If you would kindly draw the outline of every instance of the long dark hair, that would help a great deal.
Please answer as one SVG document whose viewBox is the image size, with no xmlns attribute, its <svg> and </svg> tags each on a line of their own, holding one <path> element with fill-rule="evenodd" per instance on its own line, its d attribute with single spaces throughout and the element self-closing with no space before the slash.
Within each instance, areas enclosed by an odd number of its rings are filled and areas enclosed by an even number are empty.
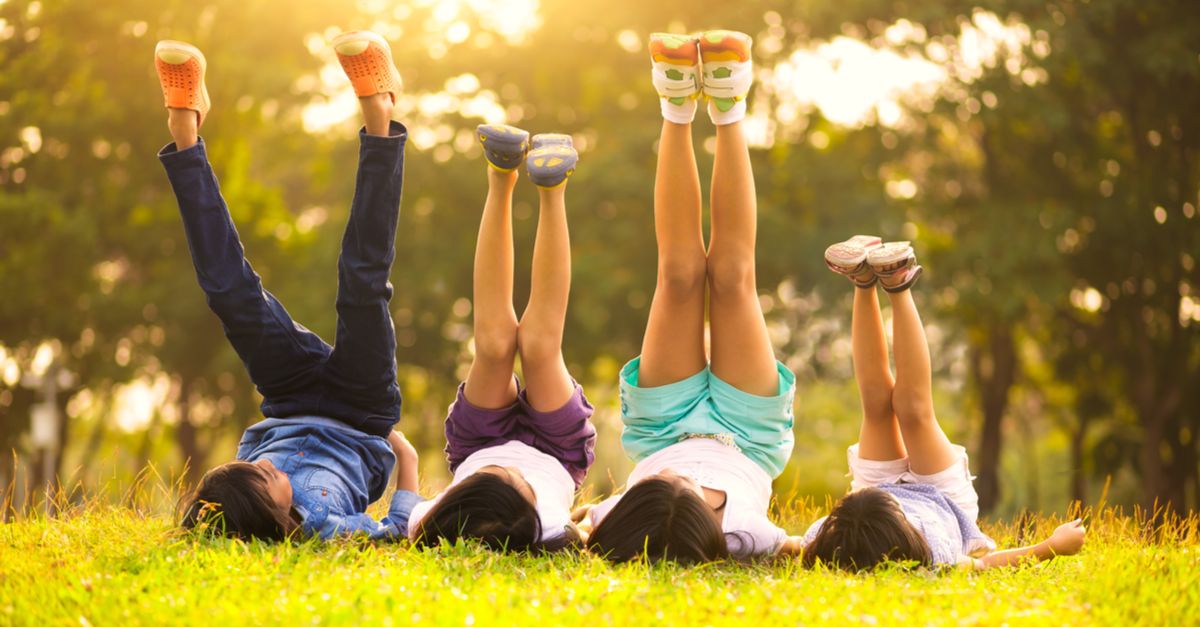
<svg viewBox="0 0 1200 627">
<path fill-rule="evenodd" d="M 269 495 L 263 472 L 253 464 L 245 462 L 231 462 L 214 468 L 206 473 L 195 490 L 184 499 L 180 524 L 184 528 L 248 540 L 252 538 L 269 541 L 281 541 L 289 538 L 298 531 L 299 525 L 289 510 L 281 510 Z"/>
<path fill-rule="evenodd" d="M 437 546 L 442 538 L 453 544 L 460 538 L 476 538 L 494 550 L 520 551 L 538 548 L 542 530 L 536 507 L 505 479 L 493 474 L 480 472 L 472 475 L 448 490 L 419 524 L 415 539 L 417 546 Z"/>
<path fill-rule="evenodd" d="M 667 559 L 683 564 L 689 564 L 726 559 L 729 554 L 724 534 L 716 514 L 704 499 L 686 487 L 665 479 L 652 478 L 644 480 L 629 488 L 591 534 L 587 542 L 587 549 L 617 564 L 644 557 L 652 561 Z"/>
<path fill-rule="evenodd" d="M 901 507 L 889 494 L 878 488 L 866 488 L 846 495 L 835 505 L 813 540 L 804 550 L 803 559 L 804 566 L 811 567 L 818 561 L 849 571 L 871 570 L 883 561 L 915 561 L 925 566 L 932 565 L 932 555 L 926 539 L 907 520 Z"/>
</svg>

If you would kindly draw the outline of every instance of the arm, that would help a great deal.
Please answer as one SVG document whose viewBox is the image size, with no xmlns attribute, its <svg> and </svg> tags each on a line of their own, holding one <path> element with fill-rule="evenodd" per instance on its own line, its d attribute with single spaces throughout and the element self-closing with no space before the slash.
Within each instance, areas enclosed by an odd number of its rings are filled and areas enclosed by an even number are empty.
<svg viewBox="0 0 1200 627">
<path fill-rule="evenodd" d="M 418 465 L 419 458 L 416 450 L 403 434 L 397 431 L 392 431 L 387 438 L 397 459 L 397 479 L 396 486 L 397 490 L 409 491 L 414 493 L 418 491 L 419 483 Z"/>
<path fill-rule="evenodd" d="M 805 545 L 804 537 L 800 536 L 788 536 L 781 545 L 778 554 L 786 556 L 797 557 L 801 554 Z"/>
<path fill-rule="evenodd" d="M 1015 566 L 1027 559 L 1038 561 L 1048 560 L 1060 555 L 1074 555 L 1083 547 L 1086 528 L 1079 519 L 1059 526 L 1047 540 L 1034 545 L 993 552 L 974 561 L 976 569 Z"/>
<path fill-rule="evenodd" d="M 318 505 L 315 511 L 309 512 L 303 523 L 306 531 L 323 539 L 327 539 L 337 536 L 346 536 L 364 534 L 372 540 L 397 540 L 406 538 L 409 518 L 415 506 L 425 500 L 414 492 L 400 488 L 393 496 L 386 516 L 381 520 L 376 520 L 364 513 L 345 514 L 331 511 Z"/>
</svg>

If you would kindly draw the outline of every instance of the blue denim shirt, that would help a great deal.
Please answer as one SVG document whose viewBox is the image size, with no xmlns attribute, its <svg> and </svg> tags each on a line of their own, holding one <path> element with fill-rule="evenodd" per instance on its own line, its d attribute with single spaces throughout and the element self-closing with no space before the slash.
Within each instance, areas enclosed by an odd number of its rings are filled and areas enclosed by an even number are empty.
<svg viewBox="0 0 1200 627">
<path fill-rule="evenodd" d="M 393 496 L 386 516 L 380 522 L 365 513 L 367 506 L 382 496 L 395 464 L 394 452 L 385 438 L 364 433 L 334 419 L 314 416 L 298 416 L 285 419 L 268 418 L 246 430 L 238 446 L 237 459 L 250 462 L 265 458 L 289 477 L 293 491 L 293 507 L 300 515 L 304 532 L 326 539 L 339 535 L 366 534 L 372 539 L 398 539 L 406 537 L 409 514 L 422 497 L 412 492 L 400 489 Z"/>
</svg>

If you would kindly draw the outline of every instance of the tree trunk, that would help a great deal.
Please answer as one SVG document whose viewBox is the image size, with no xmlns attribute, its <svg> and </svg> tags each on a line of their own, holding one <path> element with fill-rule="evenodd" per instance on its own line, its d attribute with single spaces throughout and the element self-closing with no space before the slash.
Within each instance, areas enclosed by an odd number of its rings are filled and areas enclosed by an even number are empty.
<svg viewBox="0 0 1200 627">
<path fill-rule="evenodd" d="M 981 513 L 991 513 L 999 502 L 1000 494 L 998 475 L 1002 443 L 1002 421 L 1008 405 L 1009 392 L 1015 381 L 1017 368 L 1017 357 L 1014 339 L 1009 328 L 1001 325 L 991 325 L 983 344 L 972 349 L 972 372 L 980 393 L 983 422 L 978 450 L 978 471 L 976 485 Z"/>
<path fill-rule="evenodd" d="M 192 385 L 192 381 L 185 377 L 181 384 L 180 393 L 180 409 L 179 422 L 176 431 L 176 439 L 179 446 L 182 458 L 186 466 L 186 472 L 184 477 L 185 489 L 195 486 L 203 475 L 204 454 L 199 443 L 197 427 L 190 420 L 190 400 Z"/>
</svg>

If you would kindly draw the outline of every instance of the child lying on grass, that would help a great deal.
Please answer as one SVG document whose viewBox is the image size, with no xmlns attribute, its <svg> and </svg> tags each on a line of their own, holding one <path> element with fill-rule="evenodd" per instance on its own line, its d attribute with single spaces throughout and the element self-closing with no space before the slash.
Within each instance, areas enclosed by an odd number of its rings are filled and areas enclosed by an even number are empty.
<svg viewBox="0 0 1200 627">
<path fill-rule="evenodd" d="M 351 32 L 334 39 L 334 48 L 358 95 L 364 117 L 355 194 L 339 260 L 336 344 L 332 347 L 292 319 L 284 308 L 263 286 L 248 262 L 197 132 L 211 107 L 204 80 L 206 62 L 199 50 L 183 42 L 161 41 L 156 48 L 156 65 L 169 114 L 169 127 L 174 141 L 159 153 L 176 196 L 200 286 L 263 398 L 262 411 L 267 418 L 244 432 L 235 460 L 210 470 L 184 505 L 183 527 L 212 530 L 243 539 L 282 540 L 295 534 L 325 537 L 362 532 L 373 538 L 404 538 L 407 514 L 417 498 L 415 450 L 392 426 L 399 420 L 401 397 L 396 380 L 395 333 L 388 305 L 393 290 L 389 280 L 402 184 L 406 128 L 389 118 L 401 83 L 386 42 L 373 33 Z M 379 522 L 364 513 L 368 505 L 381 497 L 399 457 L 398 487 L 387 516 Z"/>
<path fill-rule="evenodd" d="M 568 371 L 561 349 L 571 281 L 571 258 L 565 197 L 568 176 L 574 171 L 578 156 L 569 135 L 544 134 L 531 137 L 526 131 L 506 125 L 481 125 L 476 131 L 487 161 L 488 192 L 481 217 L 474 263 L 473 290 L 475 356 L 446 419 L 447 454 L 453 479 L 449 487 L 431 500 L 414 506 L 407 533 L 419 545 L 436 546 L 441 542 L 473 537 L 496 550 L 558 549 L 578 543 L 581 537 L 570 519 L 570 507 L 594 457 L 595 430 L 590 421 L 594 409 Z M 539 190 L 540 208 L 532 261 L 530 297 L 519 321 L 513 307 L 514 252 L 512 222 L 513 192 L 522 162 Z M 514 361 L 519 354 L 525 381 L 523 388 L 514 375 Z"/>
<path fill-rule="evenodd" d="M 977 526 L 978 502 L 964 448 L 951 443 L 938 423 L 932 404 L 930 355 L 924 329 L 910 290 L 922 271 L 908 242 L 882 243 L 878 237 L 858 236 L 826 249 L 825 260 L 830 269 L 846 276 L 856 285 L 851 323 L 853 365 L 864 412 L 859 441 L 848 449 L 852 491 L 837 502 L 828 516 L 813 523 L 804 538 L 804 564 L 820 562 L 851 570 L 869 570 L 881 562 L 912 560 L 925 565 L 959 564 L 982 568 L 1016 565 L 1025 559 L 1043 560 L 1077 553 L 1083 545 L 1085 528 L 1079 520 L 1060 525 L 1046 541 L 1030 546 L 995 552 L 995 544 Z M 875 287 L 877 282 L 889 296 L 893 311 L 895 378 L 889 367 L 885 333 Z"/>
</svg>

